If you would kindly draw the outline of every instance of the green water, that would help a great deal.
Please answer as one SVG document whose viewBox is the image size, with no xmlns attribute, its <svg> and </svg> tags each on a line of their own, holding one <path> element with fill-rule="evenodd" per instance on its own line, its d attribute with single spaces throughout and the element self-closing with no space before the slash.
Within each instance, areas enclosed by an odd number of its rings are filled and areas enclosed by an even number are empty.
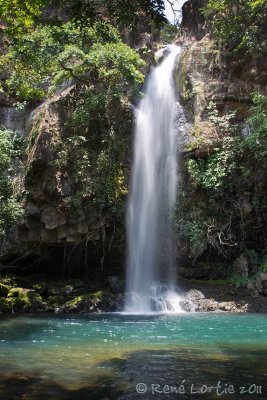
<svg viewBox="0 0 267 400">
<path fill-rule="evenodd" d="M 114 399 L 126 400 L 135 399 L 252 399 L 267 399 L 267 316 L 261 315 L 198 314 L 135 316 L 112 314 L 101 315 L 52 317 L 33 317 L 19 316 L 0 319 L 0 399 L 44 400 L 66 400 L 79 399 L 83 400 Z"/>
</svg>

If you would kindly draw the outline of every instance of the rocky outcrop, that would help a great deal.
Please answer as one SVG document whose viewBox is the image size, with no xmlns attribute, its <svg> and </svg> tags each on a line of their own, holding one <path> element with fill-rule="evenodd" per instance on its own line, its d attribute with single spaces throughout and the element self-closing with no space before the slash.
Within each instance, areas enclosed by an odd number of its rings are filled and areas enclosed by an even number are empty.
<svg viewBox="0 0 267 400">
<path fill-rule="evenodd" d="M 78 105 L 82 103 L 84 94 L 88 90 L 86 86 L 79 84 L 73 84 L 51 98 L 45 101 L 28 116 L 27 129 L 25 133 L 27 146 L 25 165 L 20 178 L 24 195 L 23 203 L 25 210 L 25 216 L 15 229 L 9 242 L 1 245 L 3 264 L 14 264 L 13 260 L 22 257 L 24 265 L 40 262 L 40 258 L 44 257 L 43 264 L 59 263 L 57 268 L 79 269 L 82 263 L 85 267 L 83 271 L 87 271 L 86 263 L 95 263 L 103 268 L 104 255 L 112 250 L 112 245 L 119 237 L 121 230 L 114 231 L 115 223 L 110 211 L 101 209 L 100 203 L 100 196 L 104 197 L 109 189 L 102 175 L 101 169 L 97 170 L 98 157 L 105 153 L 105 148 L 102 143 L 101 135 L 105 135 L 106 126 L 102 130 L 98 116 L 91 116 L 90 120 L 95 128 L 86 127 L 81 131 L 69 122 Z M 111 104 L 108 110 L 119 124 L 122 118 L 124 125 L 128 123 L 130 114 L 127 101 L 123 100 L 123 104 L 114 104 L 114 111 Z M 110 190 L 117 190 L 115 201 L 121 194 L 123 181 L 119 180 Z M 125 161 L 125 151 L 118 143 L 118 163 L 121 158 L 121 166 Z M 66 251 L 66 246 L 73 246 L 73 251 Z M 27 254 L 31 254 L 31 260 L 27 262 Z M 120 255 L 120 250 L 116 246 L 116 253 Z M 19 268 L 21 262 L 15 263 Z M 103 182 L 103 188 L 99 185 Z"/>
<path fill-rule="evenodd" d="M 99 204 L 91 184 L 96 181 L 96 170 L 98 165 L 105 162 L 105 150 L 101 142 L 111 143 L 113 139 L 104 137 L 108 125 L 93 110 L 89 116 L 96 119 L 89 129 L 87 121 L 80 129 L 78 119 L 71 125 L 70 118 L 76 106 L 85 103 L 84 90 L 100 92 L 105 89 L 94 87 L 90 84 L 67 82 L 63 89 L 30 112 L 15 110 L 12 99 L 4 95 L 0 98 L 1 123 L 14 130 L 18 129 L 26 138 L 28 145 L 24 169 L 21 178 L 25 216 L 13 233 L 11 242 L 2 244 L 4 263 L 16 267 L 50 265 L 56 270 L 61 268 L 69 273 L 81 265 L 88 275 L 96 261 L 102 272 L 107 251 L 114 245 L 116 255 L 110 257 L 110 264 L 114 264 L 121 271 L 124 260 L 124 213 L 113 212 L 112 219 L 108 207 Z M 180 180 L 188 183 L 183 161 L 188 158 L 203 160 L 221 143 L 222 135 L 211 122 L 208 113 L 208 107 L 211 102 L 215 104 L 221 117 L 235 110 L 235 121 L 242 129 L 251 103 L 251 93 L 257 91 L 267 95 L 266 57 L 238 56 L 230 55 L 218 48 L 210 36 L 208 25 L 200 11 L 206 0 L 194 0 L 184 3 L 181 34 L 176 43 L 183 43 L 183 54 L 177 65 L 175 76 L 182 106 L 178 111 L 177 126 L 179 133 L 179 147 L 182 151 L 183 158 L 180 164 Z M 225 254 L 216 252 L 209 242 L 206 234 L 198 239 L 198 246 L 193 247 L 184 237 L 178 237 L 177 243 L 180 265 L 179 275 L 191 279 L 226 279 L 230 270 L 246 280 L 256 272 L 245 254 L 245 245 L 235 245 L 238 235 L 252 247 L 259 242 L 263 243 L 260 232 L 263 225 L 257 226 L 253 209 L 255 198 L 264 201 L 263 195 L 266 190 L 266 173 L 263 169 L 260 174 L 256 170 L 244 187 L 240 187 L 234 198 L 235 208 L 231 214 L 231 206 L 226 205 L 232 224 L 229 228 L 221 209 L 213 218 L 218 217 L 221 226 L 229 231 L 234 251 L 224 264 Z M 111 182 L 118 187 L 114 197 L 122 195 L 121 204 L 124 208 L 130 162 L 131 122 L 128 100 L 123 99 L 124 105 L 115 103 L 106 107 L 108 114 L 113 115 L 112 130 L 116 120 L 124 132 L 118 141 L 120 172 Z M 155 46 L 153 34 L 145 31 L 146 20 L 135 37 L 132 32 L 123 32 L 127 41 L 148 53 L 148 58 L 152 59 L 152 50 Z M 191 187 L 187 210 L 194 204 L 191 217 L 196 220 L 200 212 L 207 212 L 209 208 L 209 193 Z M 102 155 L 99 159 L 92 157 L 78 168 L 85 168 L 86 179 L 80 180 L 75 163 L 82 161 L 84 154 L 78 151 L 82 146 L 72 146 L 71 139 L 85 137 L 86 153 Z M 48 18 L 67 20 L 69 15 L 65 7 L 61 10 L 55 4 L 41 15 L 44 19 Z M 258 275 L 255 291 L 265 294 L 265 275 Z M 110 183 L 107 178 L 109 166 L 100 173 L 108 192 Z M 81 309 L 84 303 L 89 310 L 92 304 L 83 298 L 72 306 Z M 203 307 L 220 309 L 205 300 Z M 215 224 L 210 226 L 211 238 L 217 228 Z M 120 284 L 113 282 L 116 291 L 120 292 Z M 217 205 L 222 204 L 224 199 L 217 197 Z M 198 226 L 194 227 L 194 234 L 198 235 Z M 159 60 L 164 52 L 163 48 L 158 55 Z M 101 187 L 96 189 L 101 193 Z M 115 226 L 118 221 L 119 229 Z M 106 273 L 113 274 L 113 270 Z"/>
<path fill-rule="evenodd" d="M 207 4 L 207 0 L 194 0 L 192 1 L 186 1 L 182 8 L 183 20 L 182 18 L 181 30 L 185 39 L 185 37 L 195 40 L 194 39 L 200 40 L 207 31 L 207 22 L 201 13 L 201 9 Z"/>
<path fill-rule="evenodd" d="M 69 133 L 62 126 L 67 110 L 63 107 L 75 96 L 76 86 L 71 86 L 60 94 L 45 102 L 35 110 L 32 116 L 28 135 L 29 141 L 29 150 L 26 170 L 24 179 L 25 189 L 30 193 L 25 202 L 25 207 L 27 214 L 27 219 L 19 226 L 18 240 L 27 243 L 37 244 L 48 243 L 52 244 L 61 243 L 75 243 L 84 236 L 93 241 L 99 237 L 98 232 L 104 224 L 98 217 L 93 203 L 87 204 L 90 209 L 90 220 L 88 220 L 88 214 L 85 209 L 79 207 L 70 214 L 66 202 L 75 192 L 75 176 L 71 176 L 67 168 L 63 171 L 62 165 L 68 161 L 58 157 L 59 148 L 63 140 L 67 141 Z M 58 168 L 52 164 L 58 159 Z"/>
<path fill-rule="evenodd" d="M 122 311 L 125 303 L 125 298 L 123 285 L 117 279 L 103 279 L 102 282 L 91 282 L 74 279 L 66 281 L 37 281 L 33 278 L 17 277 L 16 280 L 11 281 L 6 278 L 0 285 L 0 314 L 13 313 L 87 313 L 116 312 Z M 256 296 L 253 291 L 245 289 L 238 291 L 234 286 L 229 283 L 222 284 L 215 281 L 209 283 L 205 283 L 200 281 L 187 281 L 181 296 L 180 307 L 187 312 L 241 313 L 248 312 L 267 312 L 267 297 L 259 295 Z M 186 283 L 182 281 L 182 287 Z M 262 277 L 266 282 L 266 277 Z"/>
<path fill-rule="evenodd" d="M 188 120 L 191 122 L 191 130 L 192 134 L 191 145 L 194 140 L 197 142 L 198 153 L 207 152 L 215 146 L 220 139 L 207 118 L 207 107 L 210 102 L 214 102 L 221 113 L 232 111 L 236 112 L 236 121 L 241 123 L 248 114 L 248 110 L 251 104 L 251 94 L 255 92 L 267 93 L 267 82 L 264 65 L 267 61 L 267 59 L 251 59 L 251 64 L 248 66 L 246 59 L 237 61 L 232 64 L 228 60 L 226 55 L 218 48 L 210 38 L 208 33 L 200 40 L 187 40 L 184 47 L 183 55 L 177 66 L 176 73 L 176 79 Z M 202 136 L 204 138 L 207 146 L 202 149 L 199 145 Z"/>
<path fill-rule="evenodd" d="M 225 138 L 231 137 L 231 130 L 217 129 L 221 121 L 226 121 L 231 114 L 231 124 L 236 126 L 236 131 L 241 139 L 247 135 L 246 120 L 249 115 L 252 103 L 252 93 L 267 94 L 266 64 L 267 54 L 259 56 L 245 55 L 240 52 L 230 54 L 217 45 L 211 36 L 209 24 L 201 12 L 201 8 L 206 4 L 205 0 L 187 1 L 183 7 L 183 20 L 181 28 L 181 35 L 177 39 L 177 44 L 183 43 L 183 53 L 181 59 L 177 60 L 175 78 L 185 118 L 177 121 L 177 129 L 179 133 L 179 144 L 182 154 L 180 165 L 180 185 L 181 189 L 180 206 L 184 208 L 179 215 L 177 245 L 180 265 L 179 272 L 182 277 L 200 279 L 224 279 L 231 274 L 235 274 L 245 280 L 250 278 L 257 272 L 261 271 L 260 266 L 253 266 L 244 253 L 244 249 L 249 252 L 258 247 L 260 255 L 264 251 L 266 232 L 265 216 L 263 208 L 260 216 L 255 208 L 255 199 L 259 199 L 261 204 L 266 204 L 266 175 L 263 161 L 260 171 L 251 164 L 249 175 L 242 179 L 229 189 L 229 193 L 212 197 L 212 191 L 192 181 L 187 165 L 189 160 L 195 161 L 204 167 L 208 158 L 221 148 Z M 241 169 L 247 167 L 248 158 L 244 163 L 239 155 L 234 162 L 240 163 Z M 213 122 L 210 111 L 212 107 L 216 112 L 215 117 L 216 123 Z M 222 249 L 226 242 L 226 252 Z M 191 236 L 192 240 L 187 239 Z"/>
</svg>

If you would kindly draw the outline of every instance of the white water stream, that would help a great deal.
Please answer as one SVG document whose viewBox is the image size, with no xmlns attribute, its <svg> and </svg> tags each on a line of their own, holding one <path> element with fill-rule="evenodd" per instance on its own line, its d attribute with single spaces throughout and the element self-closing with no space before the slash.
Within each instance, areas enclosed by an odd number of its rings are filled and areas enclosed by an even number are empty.
<svg viewBox="0 0 267 400">
<path fill-rule="evenodd" d="M 136 112 L 137 120 L 135 134 L 134 156 L 127 216 L 128 246 L 127 273 L 127 294 L 125 311 L 133 313 L 162 312 L 180 312 L 180 298 L 175 290 L 175 251 L 173 235 L 173 225 L 176 196 L 177 168 L 177 140 L 175 127 L 176 111 L 176 101 L 173 71 L 177 58 L 181 53 L 181 47 L 168 46 L 168 54 L 161 64 L 152 70 L 149 77 L 144 95 Z"/>
</svg>

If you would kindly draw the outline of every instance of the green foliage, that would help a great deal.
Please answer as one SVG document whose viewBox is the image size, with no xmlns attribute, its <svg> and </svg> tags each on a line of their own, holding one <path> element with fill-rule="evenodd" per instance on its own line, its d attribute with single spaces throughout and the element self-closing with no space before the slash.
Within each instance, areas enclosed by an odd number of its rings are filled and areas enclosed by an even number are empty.
<svg viewBox="0 0 267 400">
<path fill-rule="evenodd" d="M 62 6 L 66 5 L 70 19 L 78 29 L 83 30 L 91 26 L 97 21 L 103 20 L 103 14 L 119 27 L 136 28 L 140 20 L 145 14 L 148 22 L 153 22 L 156 26 L 160 26 L 167 21 L 164 13 L 165 9 L 163 0 L 137 0 L 130 2 L 123 0 L 71 0 L 61 0 Z M 0 17 L 7 25 L 5 32 L 11 36 L 17 35 L 21 35 L 33 30 L 36 25 L 40 20 L 40 16 L 43 9 L 47 4 L 51 3 L 57 5 L 56 0 L 0 0 Z M 60 22 L 56 18 L 50 18 L 50 23 L 57 24 Z"/>
<path fill-rule="evenodd" d="M 230 283 L 238 287 L 246 287 L 250 279 L 247 277 L 242 276 L 238 274 L 234 274 L 228 279 Z"/>
<path fill-rule="evenodd" d="M 42 7 L 49 1 L 47 0 L 0 0 L 0 17 L 7 25 L 5 32 L 11 35 L 17 34 L 21 34 L 33 28 L 36 21 L 40 15 Z"/>
<path fill-rule="evenodd" d="M 211 101 L 210 101 L 207 107 L 208 117 L 209 122 L 213 125 L 221 136 L 223 135 L 227 135 L 235 133 L 236 129 L 236 125 L 233 122 L 233 121 L 235 117 L 235 112 L 229 112 L 226 114 L 220 116 L 217 108 L 215 103 Z"/>
<path fill-rule="evenodd" d="M 144 81 L 142 70 L 145 65 L 136 51 L 123 43 L 117 30 L 107 22 L 99 19 L 81 29 L 71 22 L 60 25 L 41 26 L 37 25 L 35 29 L 27 34 L 15 36 L 10 42 L 7 53 L 1 57 L 0 63 L 8 69 L 9 75 L 5 82 L 10 94 L 18 99 L 20 108 L 28 100 L 40 100 L 55 93 L 66 82 L 76 83 L 74 96 L 68 97 L 66 108 L 66 118 L 62 123 L 62 128 L 67 134 L 67 140 L 59 140 L 53 144 L 57 155 L 55 160 L 49 164 L 49 168 L 54 168 L 71 177 L 71 194 L 66 200 L 70 210 L 94 205 L 101 215 L 105 211 L 117 218 L 124 206 L 128 169 L 125 165 L 126 133 L 131 129 L 131 113 L 129 107 L 129 98 L 138 96 L 140 84 Z M 44 116 L 40 114 L 40 120 L 36 121 L 28 142 L 30 148 L 33 144 L 39 131 L 39 124 Z M 29 183 L 32 178 L 30 169 L 27 175 Z"/>
<path fill-rule="evenodd" d="M 187 169 L 192 180 L 193 185 L 202 187 L 205 189 L 212 190 L 216 193 L 220 193 L 221 189 L 224 189 L 229 183 L 228 179 L 232 172 L 236 170 L 237 165 L 236 160 L 236 155 L 235 140 L 229 136 L 223 139 L 221 147 L 216 147 L 213 153 L 205 159 L 196 160 L 191 158 L 187 162 Z"/>
<path fill-rule="evenodd" d="M 253 96 L 253 105 L 251 109 L 251 115 L 248 119 L 247 122 L 249 129 L 249 134 L 246 138 L 244 144 L 245 148 L 256 157 L 261 161 L 266 159 L 267 153 L 267 98 L 260 94 L 255 93 Z"/>
<path fill-rule="evenodd" d="M 181 238 L 186 238 L 187 244 L 190 249 L 190 253 L 194 255 L 195 257 L 202 253 L 203 245 L 206 241 L 205 232 L 205 228 L 204 230 L 205 225 L 204 220 L 200 218 L 193 218 L 191 219 L 182 219 L 184 218 L 179 219 L 179 225 L 178 227 Z M 192 213 L 191 216 L 192 218 Z"/>
<path fill-rule="evenodd" d="M 27 100 L 42 99 L 47 93 L 51 94 L 56 91 L 65 80 L 72 80 L 79 82 L 88 82 L 93 79 L 99 79 L 105 81 L 106 87 L 113 87 L 114 95 L 119 94 L 129 88 L 129 85 L 135 86 L 143 82 L 143 76 L 140 69 L 145 65 L 136 52 L 121 41 L 117 30 L 105 22 L 99 21 L 92 26 L 84 29 L 82 33 L 71 23 L 67 23 L 59 27 L 39 26 L 34 32 L 14 39 L 10 44 L 8 53 L 0 59 L 0 64 L 7 66 L 9 70 L 9 77 L 6 82 L 9 92 L 20 100 Z"/>
<path fill-rule="evenodd" d="M 126 2 L 123 0 L 116 0 L 110 1 L 104 0 L 105 5 L 106 5 L 110 15 L 119 23 L 123 23 L 124 25 L 129 24 L 134 26 L 138 17 L 142 11 L 150 18 L 154 20 L 158 24 L 162 24 L 162 22 L 166 22 L 166 19 L 164 15 L 164 11 L 165 9 L 163 0 L 137 0 L 134 2 Z"/>
<path fill-rule="evenodd" d="M 173 42 L 176 36 L 177 36 L 178 30 L 177 26 L 171 25 L 172 24 L 167 24 L 161 29 L 160 36 L 160 41 L 164 44 L 166 45 Z"/>
<path fill-rule="evenodd" d="M 128 170 L 125 165 L 125 150 L 127 147 L 127 137 L 125 134 L 131 127 L 131 114 L 128 105 L 127 98 L 117 97 L 111 92 L 105 92 L 102 86 L 97 86 L 97 88 L 84 89 L 80 94 L 80 101 L 76 103 L 73 111 L 67 119 L 66 126 L 72 129 L 76 136 L 69 138 L 67 142 L 66 155 L 62 158 L 70 160 L 67 165 L 72 168 L 71 175 L 75 176 L 76 188 L 76 196 L 71 196 L 70 203 L 75 206 L 84 199 L 91 199 L 98 209 L 102 211 L 108 210 L 116 216 L 123 210 L 124 202 L 124 198 L 127 191 L 125 184 Z M 87 136 L 81 141 L 79 146 L 76 138 L 80 138 L 82 133 Z M 76 153 L 77 157 L 73 160 L 70 155 Z"/>
<path fill-rule="evenodd" d="M 232 50 L 238 51 L 240 50 L 253 53 L 260 53 L 266 49 L 266 24 L 267 2 L 266 0 L 238 0 L 233 3 L 232 0 L 208 0 L 207 4 L 202 11 L 203 13 L 211 24 L 213 34 L 218 41 Z"/>
<path fill-rule="evenodd" d="M 136 27 L 141 16 L 145 14 L 149 20 L 151 20 L 158 26 L 167 21 L 164 14 L 165 8 L 163 0 L 137 0 L 133 1 L 117 0 L 94 0 L 89 2 L 85 0 L 74 0 L 72 6 L 72 12 L 75 23 L 82 29 L 93 23 L 96 19 L 101 18 L 104 9 L 106 14 L 119 26 L 128 28 Z"/>
<path fill-rule="evenodd" d="M 201 159 L 189 159 L 186 164 L 187 169 L 192 181 L 194 187 L 198 186 L 208 190 L 211 190 L 219 194 L 228 184 L 228 177 L 236 170 L 237 164 L 237 155 L 239 139 L 231 136 L 236 131 L 236 127 L 232 122 L 235 115 L 233 112 L 220 116 L 218 111 L 214 103 L 210 102 L 207 108 L 209 122 L 216 132 L 219 138 L 221 138 L 221 142 L 218 146 L 214 148 L 212 153 L 205 158 Z"/>
<path fill-rule="evenodd" d="M 12 137 L 12 133 L 5 129 L 0 129 L 0 238 L 4 238 L 8 233 L 11 229 L 16 220 L 22 215 L 22 209 L 17 199 L 15 194 L 13 192 L 12 181 L 10 177 L 10 173 L 12 168 L 12 157 L 16 156 L 20 153 L 21 149 L 21 145 L 17 145 L 19 141 L 15 136 L 13 144 Z"/>
<path fill-rule="evenodd" d="M 264 230 L 266 215 L 266 201 L 260 191 L 251 192 L 257 171 L 266 171 L 267 150 L 266 145 L 267 126 L 266 109 L 266 97 L 255 93 L 252 98 L 253 104 L 251 108 L 250 115 L 246 122 L 248 134 L 242 136 L 233 122 L 233 114 L 221 116 L 214 109 L 214 104 L 209 106 L 208 120 L 214 127 L 217 133 L 218 140 L 217 145 L 201 158 L 192 157 L 185 160 L 185 164 L 188 177 L 188 186 L 184 190 L 183 195 L 179 194 L 179 201 L 180 209 L 177 215 L 179 234 L 189 245 L 191 254 L 194 258 L 201 253 L 201 249 L 206 249 L 210 246 L 225 257 L 234 253 L 238 246 L 244 246 L 244 215 L 245 211 L 243 204 L 242 192 L 249 190 L 249 206 L 252 208 L 248 210 L 250 217 L 248 224 L 252 221 Z M 251 260 L 251 264 L 256 265 L 254 251 L 248 251 L 248 256 Z M 201 199 L 192 202 L 193 197 Z"/>
<path fill-rule="evenodd" d="M 202 159 L 189 159 L 186 164 L 191 180 L 193 186 L 213 191 L 214 195 L 220 195 L 223 190 L 228 190 L 237 184 L 235 177 L 238 176 L 238 182 L 242 179 L 247 179 L 252 173 L 254 166 L 265 160 L 266 160 L 267 152 L 267 128 L 266 97 L 259 94 L 254 94 L 252 99 L 253 104 L 250 115 L 246 123 L 249 128 L 249 133 L 243 140 L 236 134 L 236 126 L 231 122 L 235 115 L 232 113 L 219 117 L 218 112 L 214 111 L 213 104 L 207 108 L 213 110 L 209 115 L 209 120 L 216 128 L 222 138 L 220 144 L 212 150 L 214 151 Z"/>
</svg>

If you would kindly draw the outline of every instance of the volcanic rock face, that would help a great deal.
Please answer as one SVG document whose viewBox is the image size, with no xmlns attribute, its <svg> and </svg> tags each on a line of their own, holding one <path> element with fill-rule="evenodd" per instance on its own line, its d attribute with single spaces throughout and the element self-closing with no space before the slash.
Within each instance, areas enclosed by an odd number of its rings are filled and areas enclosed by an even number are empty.
<svg viewBox="0 0 267 400">
<path fill-rule="evenodd" d="M 207 117 L 207 106 L 211 101 L 215 103 L 218 109 L 222 114 L 231 111 L 235 111 L 237 121 L 241 123 L 248 114 L 248 110 L 251 104 L 251 94 L 255 92 L 267 93 L 267 85 L 266 68 L 267 58 L 246 58 L 233 61 L 219 50 L 207 34 L 200 40 L 190 40 L 186 42 L 182 59 L 176 69 L 176 81 L 181 94 L 187 116 L 192 125 L 192 130 L 197 128 L 200 136 L 205 136 L 206 141 L 210 141 L 211 146 L 215 145 L 218 138 Z M 201 149 L 198 149 L 198 153 L 201 153 Z"/>
<path fill-rule="evenodd" d="M 31 194 L 30 199 L 26 201 L 25 207 L 27 211 L 28 216 L 24 223 L 19 227 L 24 232 L 19 236 L 22 241 L 31 241 L 37 243 L 53 243 L 72 242 L 79 241 L 80 238 L 90 232 L 90 237 L 97 238 L 97 233 L 102 224 L 97 217 L 93 218 L 94 210 L 93 204 L 91 209 L 89 221 L 86 215 L 86 211 L 81 208 L 77 208 L 71 216 L 66 203 L 70 196 L 74 194 L 75 186 L 75 177 L 70 174 L 67 167 L 64 171 L 59 163 L 65 163 L 69 160 L 64 159 L 64 154 L 59 159 L 58 155 L 59 147 L 64 139 L 65 142 L 71 134 L 64 126 L 63 122 L 67 112 L 71 109 L 69 103 L 77 94 L 76 87 L 72 86 L 64 91 L 59 95 L 47 101 L 37 108 L 31 117 L 30 128 L 28 135 L 31 145 L 29 149 L 26 172 L 24 177 L 25 187 Z M 58 166 L 52 165 L 58 159 Z"/>
<path fill-rule="evenodd" d="M 209 21 L 205 20 L 200 10 L 207 2 L 205 0 L 187 1 L 183 7 L 183 19 L 180 37 L 176 40 L 179 44 L 183 42 L 183 54 L 176 67 L 175 76 L 178 91 L 181 97 L 185 118 L 182 122 L 184 129 L 180 129 L 181 121 L 177 121 L 180 147 L 184 156 L 180 166 L 181 171 L 180 180 L 184 196 L 187 192 L 190 203 L 186 202 L 181 224 L 186 227 L 186 220 L 188 216 L 190 227 L 195 226 L 196 231 L 192 235 L 197 234 L 199 226 L 196 221 L 208 221 L 212 213 L 211 207 L 212 201 L 210 192 L 197 187 L 192 187 L 186 166 L 187 160 L 197 161 L 205 165 L 206 160 L 220 149 L 225 138 L 231 136 L 231 133 L 219 129 L 210 117 L 210 107 L 216 109 L 218 121 L 222 118 L 226 120 L 228 115 L 233 114 L 231 123 L 236 126 L 240 137 L 248 135 L 246 121 L 250 114 L 253 93 L 267 94 L 267 79 L 266 75 L 267 53 L 260 56 L 223 51 L 215 42 L 210 33 Z M 264 216 L 259 217 L 257 232 L 252 222 L 257 220 L 253 199 L 258 198 L 266 202 L 266 172 L 251 165 L 251 171 L 244 184 L 240 183 L 231 194 L 232 198 L 227 204 L 227 196 L 218 196 L 216 200 L 218 212 L 214 212 L 212 216 L 214 222 L 209 225 L 198 244 L 195 248 L 184 235 L 180 235 L 177 244 L 180 263 L 179 274 L 186 278 L 209 279 L 223 279 L 230 273 L 235 273 L 248 280 L 258 268 L 252 260 L 246 260 L 246 266 L 238 269 L 237 265 L 242 261 L 242 255 L 246 246 L 251 251 L 258 246 L 262 249 L 264 245 L 263 235 L 267 225 L 263 223 Z M 225 234 L 224 228 L 229 222 L 227 215 L 235 216 L 229 225 L 231 233 L 228 238 L 231 250 L 225 252 L 220 246 L 224 241 L 220 239 L 218 243 L 214 243 L 214 236 L 208 237 L 210 233 L 217 231 L 218 236 Z M 223 267 L 214 266 L 218 261 L 224 263 Z"/>
<path fill-rule="evenodd" d="M 65 265 L 69 265 L 72 270 L 88 263 L 100 263 L 100 259 L 103 255 L 102 241 L 108 240 L 110 250 L 111 243 L 116 241 L 116 233 L 114 227 L 110 228 L 111 237 L 106 234 L 110 226 L 110 214 L 101 212 L 92 191 L 90 184 L 96 177 L 96 165 L 90 164 L 87 160 L 87 154 L 93 154 L 92 161 L 101 154 L 101 147 L 89 138 L 97 132 L 85 130 L 83 134 L 91 145 L 84 138 L 81 145 L 72 142 L 80 135 L 67 122 L 76 106 L 80 102 L 87 87 L 79 84 L 72 84 L 64 90 L 45 101 L 26 117 L 27 122 L 25 130 L 25 135 L 28 146 L 26 153 L 25 165 L 20 174 L 21 191 L 28 194 L 24 197 L 23 204 L 25 211 L 24 217 L 14 229 L 10 241 L 2 244 L 1 249 L 4 261 L 13 264 L 13 260 L 22 256 L 25 264 L 43 258 L 44 262 L 55 266 L 59 269 Z M 115 119 L 123 118 L 125 125 L 129 123 L 129 106 L 126 101 L 123 106 L 116 104 L 112 112 Z M 79 170 L 80 166 L 88 169 L 83 174 L 84 181 L 82 185 Z M 27 254 L 31 254 L 32 259 L 27 262 Z M 73 251 L 66 250 L 66 246 L 72 246 Z M 122 160 L 125 152 L 122 152 Z M 91 274 L 93 270 L 90 266 Z"/>
<path fill-rule="evenodd" d="M 52 249 L 57 251 L 49 259 L 56 263 L 60 260 L 68 260 L 68 265 L 87 265 L 90 259 L 95 257 L 103 264 L 106 254 L 105 249 L 109 249 L 111 243 L 124 259 L 124 235 L 122 227 L 124 223 L 124 214 L 118 215 L 120 226 L 118 230 L 108 212 L 100 214 L 94 198 L 90 193 L 76 201 L 77 187 L 77 175 L 74 174 L 73 163 L 81 158 L 77 153 L 70 151 L 70 138 L 78 134 L 76 128 L 69 125 L 68 119 L 76 104 L 84 102 L 82 93 L 85 88 L 82 84 L 75 84 L 68 82 L 61 92 L 45 101 L 27 115 L 16 110 L 11 105 L 15 102 L 2 92 L 0 99 L 0 122 L 9 128 L 21 131 L 28 141 L 27 158 L 20 178 L 22 189 L 26 194 L 24 198 L 25 218 L 14 230 L 11 242 L 2 244 L 2 254 L 11 261 L 25 255 L 30 254 L 40 260 Z M 190 0 L 184 4 L 181 36 L 177 39 L 177 43 L 183 42 L 184 51 L 175 71 L 175 77 L 184 112 L 179 112 L 177 126 L 182 127 L 179 131 L 179 144 L 185 159 L 204 160 L 221 144 L 222 136 L 210 121 L 207 108 L 212 101 L 216 105 L 220 117 L 235 110 L 235 121 L 242 129 L 251 105 L 251 93 L 256 91 L 267 95 L 267 56 L 234 55 L 224 52 L 216 46 L 209 33 L 209 25 L 199 10 L 206 4 L 206 0 Z M 231 268 L 246 278 L 254 273 L 256 267 L 250 259 L 240 264 L 244 250 L 244 243 L 233 247 L 233 253 L 221 269 L 220 263 L 225 257 L 220 253 L 215 256 L 205 235 L 194 250 L 182 236 L 177 238 L 178 255 L 181 263 L 180 274 L 186 278 L 209 279 L 224 279 Z M 257 217 L 253 209 L 253 203 L 256 197 L 263 201 L 266 194 L 267 173 L 263 170 L 254 172 L 247 180 L 246 186 L 240 187 L 234 198 L 236 210 L 227 205 L 229 214 L 243 216 L 232 218 L 231 227 L 233 234 L 230 238 L 235 242 L 237 235 L 252 248 L 262 242 L 262 225 L 254 223 Z M 116 104 L 107 111 L 123 125 L 125 142 L 121 143 L 120 150 L 125 167 L 129 174 L 131 160 L 130 151 L 131 146 L 132 122 L 129 104 L 125 103 L 125 107 Z M 196 204 L 194 212 L 197 218 L 199 203 L 208 213 L 209 203 L 209 193 L 199 190 L 190 188 L 190 204 Z M 152 35 L 145 32 L 145 24 L 137 35 L 140 47 L 145 46 L 150 50 L 156 47 Z M 93 164 L 84 184 L 85 189 L 95 178 L 94 173 L 97 164 Z M 265 274 L 258 278 L 257 291 L 265 293 Z M 180 164 L 180 179 L 184 181 L 187 189 L 188 180 L 183 162 Z M 92 153 L 100 152 L 92 140 L 88 146 Z M 84 130 L 83 135 L 88 139 L 96 132 Z M 125 35 L 129 43 L 137 44 L 125 31 Z M 119 176 L 117 184 L 120 190 L 122 185 Z M 219 197 L 216 201 L 220 205 L 223 199 Z M 147 57 L 152 60 L 152 50 Z M 214 257 L 219 264 L 214 267 Z M 222 225 L 228 222 L 222 217 Z M 121 272 L 123 262 L 119 266 Z M 106 238 L 106 229 L 109 233 Z"/>
</svg>

